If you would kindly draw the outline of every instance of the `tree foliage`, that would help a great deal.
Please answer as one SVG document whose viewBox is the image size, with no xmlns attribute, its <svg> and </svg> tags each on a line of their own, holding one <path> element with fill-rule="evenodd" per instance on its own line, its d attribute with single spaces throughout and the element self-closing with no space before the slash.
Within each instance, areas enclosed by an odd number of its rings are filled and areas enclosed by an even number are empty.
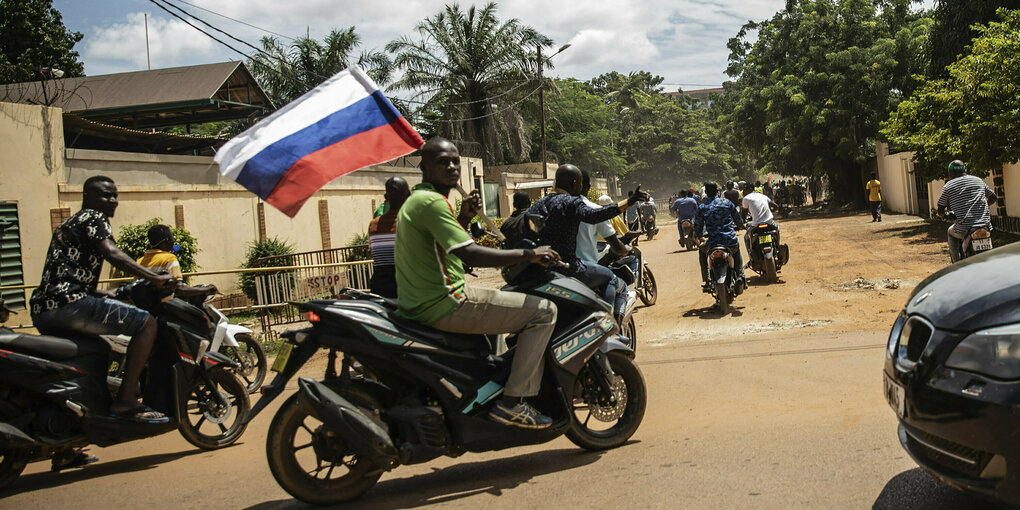
<svg viewBox="0 0 1020 510">
<path fill-rule="evenodd" d="M 910 0 L 788 0 L 786 8 L 764 22 L 750 22 L 728 43 L 731 53 L 727 74 L 736 79 L 726 89 L 739 97 L 726 121 L 731 122 L 744 149 L 754 156 L 765 172 L 787 175 L 828 176 L 836 196 L 842 200 L 861 199 L 860 166 L 873 155 L 879 125 L 901 99 L 903 90 L 911 90 L 917 85 L 911 77 L 920 69 L 920 54 L 931 21 L 909 11 Z M 757 31 L 757 41 L 749 42 L 749 33 Z"/>
<path fill-rule="evenodd" d="M 613 130 L 617 115 L 613 107 L 598 96 L 588 93 L 586 84 L 574 79 L 556 80 L 555 92 L 547 95 L 547 149 L 557 154 L 561 162 L 569 162 L 599 175 L 618 175 L 626 172 L 627 164 L 620 152 L 618 130 Z M 532 126 L 532 139 L 540 137 L 538 121 L 533 121 Z M 533 160 L 540 160 L 539 155 L 533 149 Z"/>
<path fill-rule="evenodd" d="M 274 104 L 278 108 L 296 99 L 339 72 L 353 65 L 361 67 L 381 87 L 390 81 L 392 69 L 390 59 L 385 53 L 369 50 L 361 52 L 355 59 L 355 51 L 361 43 L 354 26 L 344 29 L 333 29 L 321 42 L 309 37 L 298 37 L 288 46 L 275 37 L 263 37 L 261 43 L 264 53 L 256 54 L 249 60 L 248 67 Z"/>
<path fill-rule="evenodd" d="M 933 21 L 932 32 L 936 36 L 929 39 L 926 51 L 928 63 L 927 76 L 932 79 L 944 79 L 950 76 L 946 68 L 967 53 L 967 47 L 971 45 L 974 38 L 979 36 L 978 25 L 985 25 L 997 19 L 996 14 L 998 8 L 1020 9 L 1020 0 L 937 0 L 937 4 L 931 14 Z"/>
<path fill-rule="evenodd" d="M 68 31 L 63 24 L 61 15 L 52 5 L 52 0 L 0 0 L 0 67 L 0 84 L 52 79 L 58 69 L 64 78 L 83 76 L 83 65 L 79 60 L 79 54 L 72 48 L 84 37 L 81 33 Z"/>
<path fill-rule="evenodd" d="M 117 247 L 131 258 L 136 260 L 144 255 L 145 251 L 151 248 L 147 235 L 149 228 L 161 223 L 162 218 L 152 218 L 143 224 L 126 225 L 120 228 L 116 240 Z M 183 228 L 171 227 L 174 237 L 174 241 L 180 248 L 176 255 L 180 264 L 181 271 L 185 273 L 197 271 L 200 267 L 197 263 L 196 256 L 199 251 L 197 239 L 187 230 Z"/>
<path fill-rule="evenodd" d="M 413 100 L 424 101 L 419 121 L 426 121 L 424 131 L 449 138 L 481 143 L 490 162 L 519 161 L 526 157 L 530 149 L 529 130 L 520 112 L 520 104 L 529 99 L 533 100 L 538 86 L 536 47 L 549 47 L 553 41 L 530 27 L 522 24 L 516 19 L 498 20 L 496 3 L 488 3 L 483 8 L 470 7 L 463 11 L 458 4 L 449 4 L 440 12 L 416 25 L 417 38 L 405 36 L 388 44 L 385 49 L 395 55 L 393 64 L 404 73 L 389 89 L 413 91 Z M 552 66 L 546 57 L 544 64 L 547 68 Z"/>
<path fill-rule="evenodd" d="M 883 133 L 898 147 L 915 152 L 916 171 L 928 179 L 944 177 L 944 170 L 949 161 L 960 159 L 970 162 L 969 167 L 979 173 L 1020 160 L 1020 11 L 1000 10 L 1001 21 L 975 28 L 978 34 L 967 54 L 947 68 L 948 78 L 928 82 L 909 99 L 901 103 L 884 127 Z"/>
</svg>

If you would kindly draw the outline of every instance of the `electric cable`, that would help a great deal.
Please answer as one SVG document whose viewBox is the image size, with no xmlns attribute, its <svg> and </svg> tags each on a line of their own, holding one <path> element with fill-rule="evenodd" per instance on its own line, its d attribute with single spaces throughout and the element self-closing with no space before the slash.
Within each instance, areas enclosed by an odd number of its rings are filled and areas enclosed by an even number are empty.
<svg viewBox="0 0 1020 510">
<path fill-rule="evenodd" d="M 284 35 L 246 22 L 242 20 L 236 19 L 225 15 L 183 0 L 172 0 L 184 4 L 209 13 L 249 27 L 267 33 L 292 41 L 296 40 L 295 38 Z"/>
</svg>

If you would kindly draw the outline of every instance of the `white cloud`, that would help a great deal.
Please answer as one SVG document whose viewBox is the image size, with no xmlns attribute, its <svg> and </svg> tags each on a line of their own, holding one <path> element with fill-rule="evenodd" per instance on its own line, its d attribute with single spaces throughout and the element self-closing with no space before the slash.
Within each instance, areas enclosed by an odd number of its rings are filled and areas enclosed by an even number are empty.
<svg viewBox="0 0 1020 510">
<path fill-rule="evenodd" d="M 83 52 L 84 60 L 91 66 L 114 68 L 113 72 L 146 69 L 146 42 L 144 13 L 128 13 L 125 21 L 94 29 L 85 42 Z M 169 21 L 163 18 L 149 15 L 148 23 L 149 52 L 153 69 L 202 63 L 224 60 L 220 55 L 220 46 L 214 41 L 198 33 L 191 27 L 176 19 Z"/>
</svg>

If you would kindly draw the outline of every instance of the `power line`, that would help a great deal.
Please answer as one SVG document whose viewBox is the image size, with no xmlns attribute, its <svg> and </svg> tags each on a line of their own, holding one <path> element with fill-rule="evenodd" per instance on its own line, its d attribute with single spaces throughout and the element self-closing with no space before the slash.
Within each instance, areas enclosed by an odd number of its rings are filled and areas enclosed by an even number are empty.
<svg viewBox="0 0 1020 510">
<path fill-rule="evenodd" d="M 206 26 L 230 38 L 251 48 L 257 52 L 264 53 L 261 49 L 220 29 L 201 19 L 180 7 L 170 3 L 170 0 L 161 0 L 166 4 L 201 23 Z"/>
<path fill-rule="evenodd" d="M 211 10 L 202 7 L 183 0 L 173 0 L 178 2 L 229 20 L 279 37 L 293 41 L 296 39 L 270 30 L 253 25 L 244 21 L 233 18 Z"/>
</svg>

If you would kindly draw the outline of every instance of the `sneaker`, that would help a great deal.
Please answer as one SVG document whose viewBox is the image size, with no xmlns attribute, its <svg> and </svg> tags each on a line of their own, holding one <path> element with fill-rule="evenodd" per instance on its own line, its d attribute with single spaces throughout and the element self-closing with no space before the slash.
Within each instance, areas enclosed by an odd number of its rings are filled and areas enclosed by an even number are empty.
<svg viewBox="0 0 1020 510">
<path fill-rule="evenodd" d="M 523 428 L 534 429 L 541 429 L 549 427 L 552 422 L 551 418 L 540 413 L 527 403 L 523 401 L 512 407 L 508 407 L 501 401 L 496 403 L 492 410 L 488 415 L 490 419 L 501 424 Z"/>
</svg>

